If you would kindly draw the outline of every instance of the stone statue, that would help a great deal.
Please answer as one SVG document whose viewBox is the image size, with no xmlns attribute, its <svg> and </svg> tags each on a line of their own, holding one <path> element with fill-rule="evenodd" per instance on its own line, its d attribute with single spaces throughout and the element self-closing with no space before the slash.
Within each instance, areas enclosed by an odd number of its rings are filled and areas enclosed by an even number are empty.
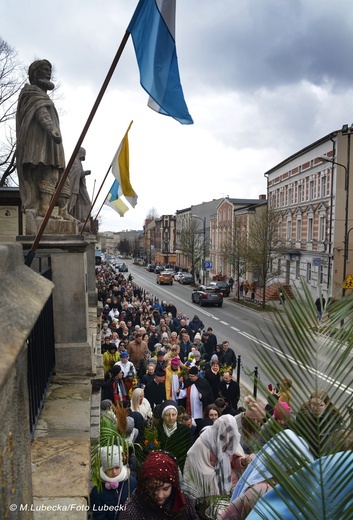
<svg viewBox="0 0 353 520">
<path fill-rule="evenodd" d="M 26 213 L 27 218 L 32 217 L 42 217 L 46 214 L 59 179 L 65 168 L 65 160 L 59 124 L 59 117 L 53 102 L 47 94 L 47 90 L 54 90 L 54 85 L 51 81 L 52 66 L 48 60 L 36 60 L 29 67 L 28 74 L 30 84 L 26 84 L 21 91 L 18 102 L 16 118 L 17 146 L 16 155 L 20 194 L 23 209 Z M 57 218 L 74 221 L 73 217 L 68 213 L 67 208 L 70 195 L 70 185 L 68 179 L 62 189 L 57 202 L 59 209 Z"/>
<path fill-rule="evenodd" d="M 69 213 L 76 219 L 82 223 L 85 222 L 90 212 L 91 203 L 87 189 L 85 176 L 92 174 L 90 170 L 84 170 L 82 163 L 85 159 L 86 155 L 86 150 L 82 147 L 81 147 L 76 157 L 69 174 L 71 193 L 68 206 Z"/>
</svg>

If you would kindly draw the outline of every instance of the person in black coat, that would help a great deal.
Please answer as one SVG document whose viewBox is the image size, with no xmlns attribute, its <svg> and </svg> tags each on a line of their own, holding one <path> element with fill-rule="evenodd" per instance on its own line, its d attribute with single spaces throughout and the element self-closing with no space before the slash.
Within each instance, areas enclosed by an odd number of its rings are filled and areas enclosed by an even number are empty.
<svg viewBox="0 0 353 520">
<path fill-rule="evenodd" d="M 236 368 L 237 364 L 237 360 L 236 356 L 234 352 L 229 346 L 229 342 L 227 341 L 223 341 L 222 343 L 223 357 L 223 364 L 224 364 L 228 367 L 232 367 L 233 371 Z"/>
<path fill-rule="evenodd" d="M 214 401 L 213 393 L 209 383 L 204 377 L 200 377 L 198 368 L 196 366 L 192 366 L 188 373 L 188 379 L 185 381 L 184 386 L 187 390 L 186 405 L 186 412 L 190 414 L 196 421 L 203 418 L 203 411 L 208 405 L 213 403 Z M 193 386 L 197 389 L 198 395 L 192 392 L 192 388 Z M 193 395 L 197 397 L 199 399 L 193 399 Z"/>
<path fill-rule="evenodd" d="M 240 388 L 239 383 L 232 379 L 232 373 L 228 371 L 224 372 L 222 380 L 219 385 L 219 393 L 222 398 L 226 401 L 227 405 L 227 413 L 234 415 L 237 413 L 238 403 L 240 396 Z"/>
<path fill-rule="evenodd" d="M 205 378 L 209 383 L 211 387 L 214 399 L 215 400 L 219 397 L 219 393 L 220 375 L 219 371 L 220 369 L 220 364 L 218 360 L 213 360 L 215 361 L 211 361 L 211 367 L 205 371 Z"/>
<path fill-rule="evenodd" d="M 165 380 L 165 373 L 163 369 L 156 367 L 155 372 L 155 378 L 144 387 L 144 393 L 145 397 L 149 402 L 151 406 L 152 410 L 153 410 L 155 406 L 162 403 L 166 399 Z"/>
</svg>

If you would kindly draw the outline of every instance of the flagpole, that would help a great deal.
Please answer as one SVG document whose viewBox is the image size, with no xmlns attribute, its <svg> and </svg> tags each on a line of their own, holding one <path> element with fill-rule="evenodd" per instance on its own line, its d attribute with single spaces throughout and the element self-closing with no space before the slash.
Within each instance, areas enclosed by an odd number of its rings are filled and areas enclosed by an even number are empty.
<svg viewBox="0 0 353 520">
<path fill-rule="evenodd" d="M 105 198 L 96 216 L 95 215 L 95 219 L 97 219 L 106 201 L 106 198 Z M 109 193 L 109 191 L 107 195 L 108 197 Z"/>
<path fill-rule="evenodd" d="M 97 194 L 92 204 L 88 215 L 82 227 L 80 235 L 81 233 L 82 235 L 89 218 L 90 217 L 94 206 L 105 182 L 110 171 L 111 167 L 111 165 L 110 165 L 101 184 Z"/>
<path fill-rule="evenodd" d="M 72 166 L 81 146 L 97 110 L 107 88 L 124 49 L 130 35 L 130 32 L 126 31 L 103 84 L 80 136 L 69 161 L 58 184 L 47 211 L 44 217 L 31 248 L 26 255 L 25 264 L 30 267 L 34 259 L 37 248 L 44 232 L 45 228 L 54 208 L 63 186 L 71 170 Z"/>
</svg>

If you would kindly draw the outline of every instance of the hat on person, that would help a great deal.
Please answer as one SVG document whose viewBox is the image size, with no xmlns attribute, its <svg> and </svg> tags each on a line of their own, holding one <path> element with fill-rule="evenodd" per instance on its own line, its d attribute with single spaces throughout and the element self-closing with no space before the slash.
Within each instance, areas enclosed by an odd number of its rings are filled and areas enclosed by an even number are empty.
<svg viewBox="0 0 353 520">
<path fill-rule="evenodd" d="M 201 341 L 201 337 L 200 333 L 196 333 L 194 337 L 194 339 L 200 339 Z"/>
<path fill-rule="evenodd" d="M 276 419 L 280 419 L 284 420 L 289 418 L 291 413 L 291 409 L 288 403 L 287 403 L 283 401 L 279 401 L 274 407 L 273 417 Z"/>
<path fill-rule="evenodd" d="M 162 368 L 157 366 L 154 372 L 155 376 L 159 377 L 163 377 L 165 376 L 165 372 Z"/>
<path fill-rule="evenodd" d="M 113 403 L 112 402 L 110 399 L 106 399 L 101 401 L 101 405 L 100 406 L 102 411 L 104 411 L 110 408 Z"/>
<path fill-rule="evenodd" d="M 219 361 L 217 354 L 213 354 L 211 357 L 211 363 L 215 361 Z"/>
<path fill-rule="evenodd" d="M 177 413 L 177 404 L 175 401 L 171 400 L 166 400 L 162 403 L 161 410 L 161 416 L 162 418 L 164 414 L 167 410 L 171 409 L 174 409 Z"/>
<path fill-rule="evenodd" d="M 133 418 L 133 417 L 128 416 L 127 418 L 126 435 L 126 440 L 134 443 L 139 433 L 138 429 L 136 428 L 135 427 L 135 422 Z"/>
<path fill-rule="evenodd" d="M 167 338 L 169 337 L 167 332 L 163 332 L 162 335 L 162 339 Z"/>
<path fill-rule="evenodd" d="M 261 421 L 265 418 L 266 414 L 265 408 L 259 404 L 252 396 L 249 396 L 245 397 L 244 401 L 246 405 L 247 409 L 245 413 L 245 416 L 253 420 Z"/>
<path fill-rule="evenodd" d="M 120 353 L 120 358 L 125 358 L 129 357 L 128 352 L 125 351 Z"/>
<path fill-rule="evenodd" d="M 201 353 L 199 351 L 195 351 L 194 354 L 194 359 L 196 357 L 200 358 L 201 357 Z"/>
<path fill-rule="evenodd" d="M 122 449 L 115 445 L 111 446 L 100 447 L 100 455 L 101 465 L 104 472 L 105 472 L 109 469 L 116 467 L 123 467 L 123 453 Z"/>
<path fill-rule="evenodd" d="M 196 366 L 192 366 L 189 370 L 189 374 L 194 375 L 198 375 L 199 373 L 199 371 L 197 367 Z"/>
<path fill-rule="evenodd" d="M 171 360 L 171 365 L 174 366 L 179 366 L 180 364 L 180 359 L 177 357 L 173 357 Z"/>
<path fill-rule="evenodd" d="M 148 360 L 149 364 L 155 364 L 157 363 L 157 359 L 155 358 L 151 358 Z"/>
<path fill-rule="evenodd" d="M 134 372 L 130 371 L 127 373 L 127 377 L 134 377 Z"/>
<path fill-rule="evenodd" d="M 111 372 L 112 376 L 114 376 L 118 375 L 121 371 L 121 367 L 119 365 L 115 364 L 112 368 L 110 372 Z"/>
</svg>

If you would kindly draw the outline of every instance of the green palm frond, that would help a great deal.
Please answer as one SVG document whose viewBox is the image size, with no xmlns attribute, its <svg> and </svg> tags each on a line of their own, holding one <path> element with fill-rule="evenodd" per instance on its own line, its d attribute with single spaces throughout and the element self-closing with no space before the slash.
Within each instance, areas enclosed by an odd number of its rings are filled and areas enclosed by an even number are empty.
<svg viewBox="0 0 353 520">
<path fill-rule="evenodd" d="M 280 448 L 279 458 L 281 465 L 269 459 L 267 463 L 271 470 L 275 481 L 281 485 L 279 491 L 288 508 L 292 513 L 292 518 L 316 520 L 329 520 L 353 517 L 341 512 L 347 504 L 340 498 L 346 484 L 353 479 L 353 464 L 346 468 L 333 484 L 329 486 L 331 495 L 327 495 L 327 483 L 330 478 L 325 473 L 325 457 L 341 450 L 344 431 L 349 432 L 351 427 L 352 390 L 353 386 L 353 296 L 347 292 L 344 298 L 338 296 L 337 300 L 327 304 L 319 321 L 316 307 L 306 283 L 301 281 L 301 291 L 297 290 L 293 300 L 287 299 L 282 313 L 275 313 L 275 323 L 270 325 L 265 335 L 265 341 L 259 339 L 258 343 L 265 348 L 256 348 L 255 364 L 261 367 L 261 380 L 259 384 L 259 392 L 264 396 L 268 394 L 267 382 L 275 383 L 286 377 L 292 380 L 292 395 L 290 404 L 293 416 L 291 428 L 308 442 L 318 460 L 315 472 L 310 470 L 308 463 L 304 457 L 300 462 L 302 469 L 300 480 L 289 476 L 299 469 L 293 460 L 298 460 L 297 454 L 292 458 L 285 443 Z M 303 406 L 309 399 L 310 394 L 322 390 L 330 397 L 333 404 L 332 411 L 326 420 L 313 418 L 308 407 Z M 326 503 L 333 503 L 337 499 L 335 512 L 336 516 L 332 516 L 334 509 L 326 508 Z M 279 518 L 273 510 L 272 515 L 263 518 Z M 268 356 L 269 348 L 278 355 Z"/>
<path fill-rule="evenodd" d="M 97 487 L 99 493 L 102 487 L 102 481 L 100 475 L 100 469 L 101 465 L 100 456 L 100 448 L 106 446 L 111 446 L 115 445 L 120 446 L 126 455 L 129 447 L 129 444 L 123 436 L 119 432 L 117 428 L 117 422 L 108 412 L 100 417 L 100 437 L 92 444 L 91 451 L 91 480 Z"/>
</svg>

